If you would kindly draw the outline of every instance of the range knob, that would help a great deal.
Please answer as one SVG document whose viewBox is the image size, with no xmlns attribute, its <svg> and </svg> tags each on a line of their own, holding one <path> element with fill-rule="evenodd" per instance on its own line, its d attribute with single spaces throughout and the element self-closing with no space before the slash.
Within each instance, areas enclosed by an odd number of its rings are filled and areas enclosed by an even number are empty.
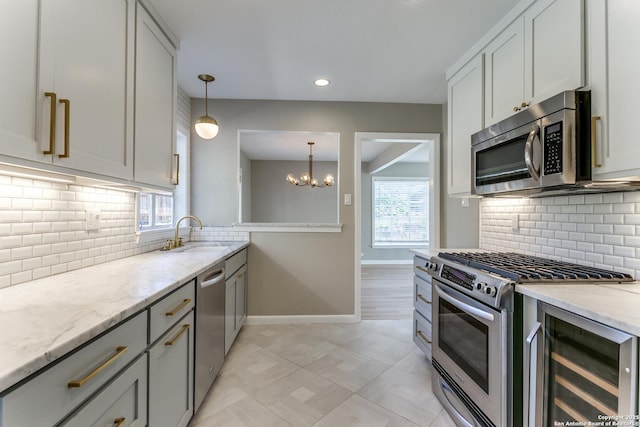
<svg viewBox="0 0 640 427">
<path fill-rule="evenodd" d="M 428 262 L 426 265 L 427 269 L 429 269 L 435 271 L 436 271 L 438 267 L 436 263 Z"/>
<path fill-rule="evenodd" d="M 476 290 L 481 291 L 484 286 L 486 286 L 486 284 L 484 283 L 478 282 L 477 284 L 476 282 L 475 288 L 476 286 Z"/>
<path fill-rule="evenodd" d="M 492 286 L 486 286 L 485 289 L 485 293 L 490 296 L 492 297 L 496 295 L 497 292 L 496 287 Z"/>
</svg>

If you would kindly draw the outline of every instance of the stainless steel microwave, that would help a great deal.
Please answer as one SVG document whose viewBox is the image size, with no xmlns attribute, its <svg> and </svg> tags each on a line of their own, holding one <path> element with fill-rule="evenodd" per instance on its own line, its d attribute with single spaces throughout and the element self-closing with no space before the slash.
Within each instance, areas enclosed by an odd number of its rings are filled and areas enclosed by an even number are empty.
<svg viewBox="0 0 640 427">
<path fill-rule="evenodd" d="M 480 195 L 537 194 L 580 187 L 591 180 L 591 153 L 590 140 L 591 104 L 590 91 L 565 91 L 472 135 L 472 193 Z"/>
</svg>

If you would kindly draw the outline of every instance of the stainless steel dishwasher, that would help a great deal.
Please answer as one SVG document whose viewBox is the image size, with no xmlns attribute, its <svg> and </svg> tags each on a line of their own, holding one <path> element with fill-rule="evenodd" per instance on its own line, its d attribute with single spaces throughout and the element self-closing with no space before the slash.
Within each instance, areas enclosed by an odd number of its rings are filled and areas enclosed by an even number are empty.
<svg viewBox="0 0 640 427">
<path fill-rule="evenodd" d="M 198 409 L 216 377 L 224 361 L 225 335 L 225 267 L 224 261 L 202 273 L 197 277 L 196 288 L 196 314 L 195 347 L 194 414 Z"/>
</svg>

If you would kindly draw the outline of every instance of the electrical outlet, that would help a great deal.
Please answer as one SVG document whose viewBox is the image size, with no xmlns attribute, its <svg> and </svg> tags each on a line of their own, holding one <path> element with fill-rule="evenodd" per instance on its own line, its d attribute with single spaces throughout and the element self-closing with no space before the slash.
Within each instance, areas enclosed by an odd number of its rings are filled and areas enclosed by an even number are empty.
<svg viewBox="0 0 640 427">
<path fill-rule="evenodd" d="M 100 210 L 94 209 L 87 209 L 86 212 L 86 231 L 93 231 L 101 229 L 101 214 Z"/>
</svg>

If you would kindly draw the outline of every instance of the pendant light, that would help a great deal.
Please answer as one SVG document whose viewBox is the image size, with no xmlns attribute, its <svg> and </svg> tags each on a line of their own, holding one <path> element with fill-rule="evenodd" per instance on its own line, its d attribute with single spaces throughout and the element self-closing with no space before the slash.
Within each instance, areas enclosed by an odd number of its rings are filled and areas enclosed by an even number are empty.
<svg viewBox="0 0 640 427">
<path fill-rule="evenodd" d="M 195 122 L 195 130 L 199 137 L 203 139 L 213 139 L 218 134 L 219 128 L 217 121 L 208 115 L 208 83 L 216 80 L 213 76 L 206 74 L 201 74 L 197 77 L 205 83 L 205 115 L 198 118 Z"/>
</svg>

